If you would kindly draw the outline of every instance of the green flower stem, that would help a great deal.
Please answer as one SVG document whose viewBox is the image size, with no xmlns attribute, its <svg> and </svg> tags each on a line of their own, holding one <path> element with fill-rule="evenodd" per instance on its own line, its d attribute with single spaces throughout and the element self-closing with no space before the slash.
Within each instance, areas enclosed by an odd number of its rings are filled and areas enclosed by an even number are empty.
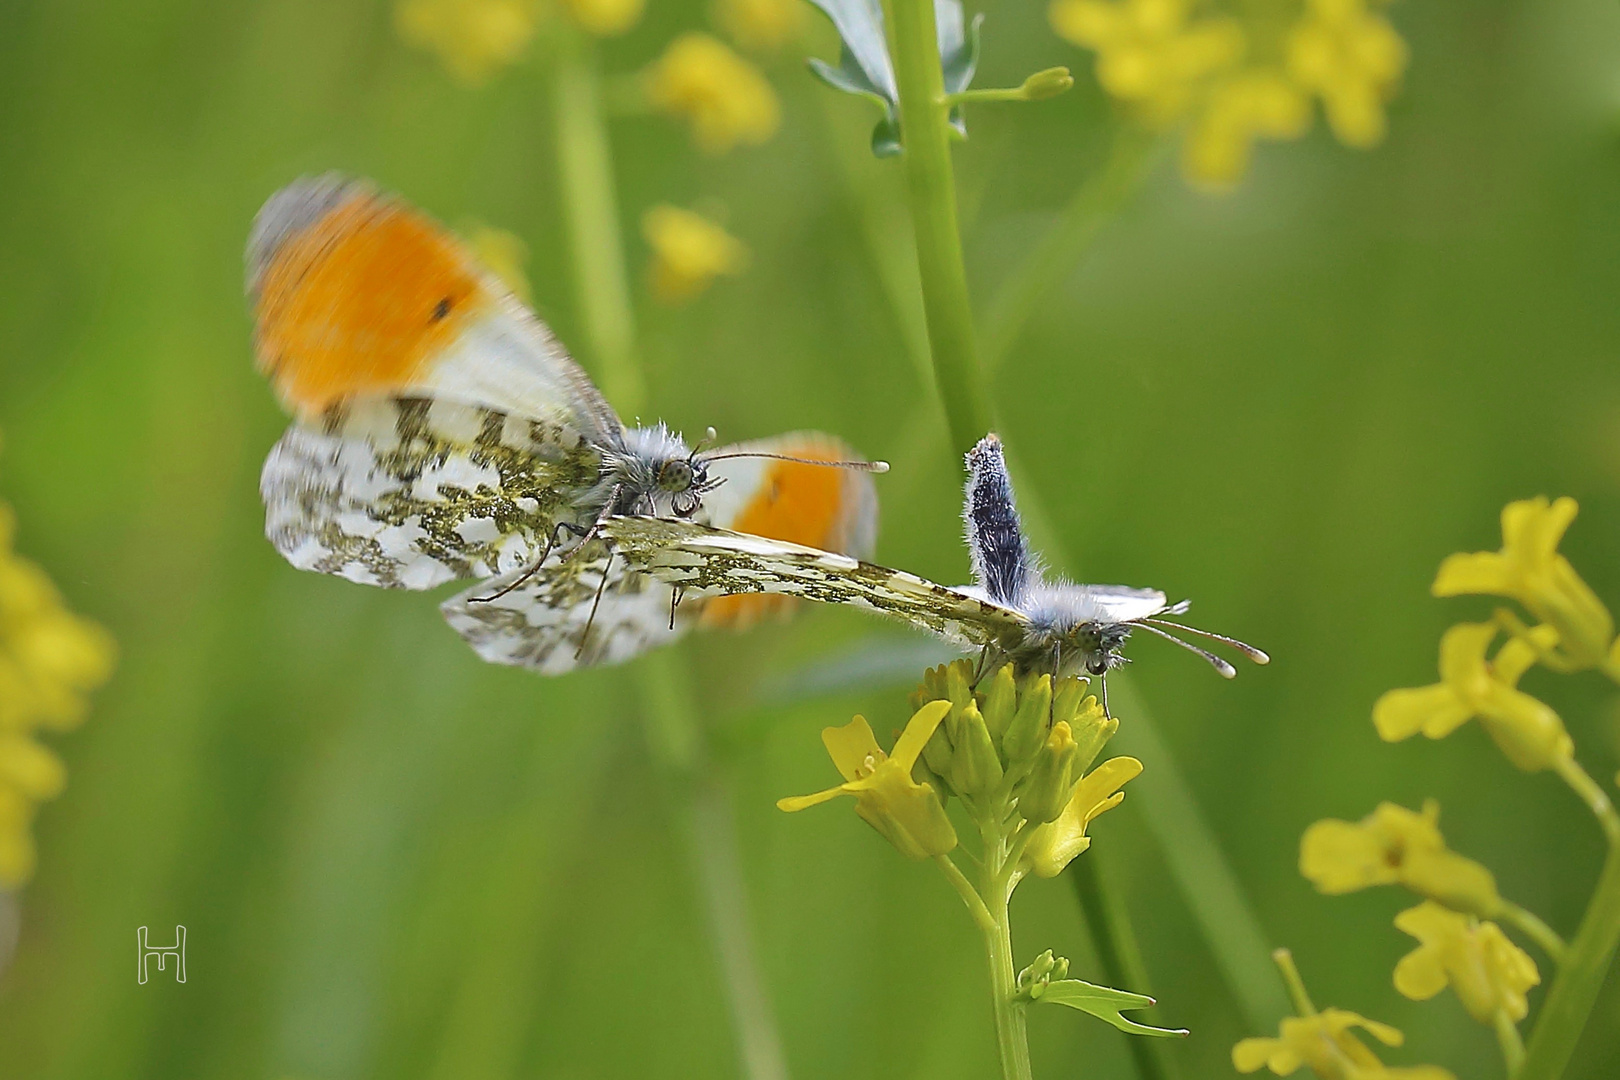
<svg viewBox="0 0 1620 1080">
<path fill-rule="evenodd" d="M 1159 158 L 1167 142 L 1130 125 L 1119 127 L 1106 163 L 1076 190 L 1060 218 L 992 297 L 984 318 L 983 353 L 985 369 L 993 372 L 1006 357 L 1048 290 L 1071 269 L 1081 254 L 1136 191 Z"/>
<path fill-rule="evenodd" d="M 595 362 L 597 376 L 605 395 L 626 415 L 634 417 L 645 407 L 646 390 L 634 346 L 635 326 L 624 258 L 609 138 L 602 106 L 602 87 L 593 42 L 583 33 L 567 30 L 558 19 L 559 36 L 554 67 L 554 101 L 561 194 L 565 205 L 576 296 L 587 353 Z"/>
<path fill-rule="evenodd" d="M 1285 948 L 1278 948 L 1272 951 L 1272 958 L 1281 973 L 1296 1015 L 1302 1018 L 1316 1017 L 1318 1011 L 1311 1000 L 1289 949 Z"/>
<path fill-rule="evenodd" d="M 1620 937 L 1620 817 L 1603 789 L 1571 758 L 1557 766 L 1557 772 L 1593 811 L 1605 833 L 1608 849 L 1599 880 L 1574 938 L 1569 942 L 1561 965 L 1536 1019 L 1522 1065 L 1513 1075 L 1515 1080 L 1558 1080 L 1570 1060 L 1609 969 Z"/>
<path fill-rule="evenodd" d="M 1525 1047 L 1517 1026 L 1508 1014 L 1503 1010 L 1498 1010 L 1493 1020 L 1493 1025 L 1504 1061 L 1507 1075 L 1512 1078 L 1521 1067 L 1525 1058 Z"/>
<path fill-rule="evenodd" d="M 996 930 L 995 920 L 976 890 L 949 855 L 934 855 L 934 860 L 949 881 L 958 892 L 969 910 L 977 926 L 985 933 L 990 933 Z"/>
<path fill-rule="evenodd" d="M 1536 915 L 1517 905 L 1504 900 L 1501 907 L 1496 913 L 1497 918 L 1514 926 L 1530 938 L 1557 964 L 1562 964 L 1566 949 L 1566 944 L 1563 939 Z"/>
<path fill-rule="evenodd" d="M 1014 883 L 1011 867 L 1015 866 L 1002 823 L 1009 808 L 1001 799 L 991 801 L 977 821 L 983 846 L 980 895 L 989 917 L 989 924 L 980 924 L 988 962 L 998 1046 L 1004 1080 L 1032 1080 L 1024 1002 L 1018 998 L 1017 973 L 1012 952 L 1009 903 Z"/>
<path fill-rule="evenodd" d="M 1092 847 L 1068 864 L 1066 875 L 1072 884 L 1091 934 L 1093 946 L 1109 985 L 1138 993 L 1152 995 L 1152 989 L 1123 895 L 1116 885 L 1103 852 Z M 1167 1040 L 1126 1036 L 1126 1044 L 1141 1080 L 1177 1080 L 1180 1072 Z M 1159 1010 L 1155 1007 L 1140 1011 L 1135 1018 L 1146 1024 L 1160 1025 Z"/>
<path fill-rule="evenodd" d="M 898 90 L 904 164 L 934 373 L 957 455 L 965 454 L 993 425 L 983 375 L 979 366 L 957 214 L 957 200 L 950 151 L 951 134 L 938 45 L 933 0 L 886 0 L 885 8 Z"/>
<path fill-rule="evenodd" d="M 744 1075 L 751 1080 L 787 1080 L 785 1057 L 764 990 L 748 927 L 746 890 L 731 812 L 719 783 L 707 767 L 694 696 L 676 649 L 664 649 L 642 659 L 636 669 L 649 748 L 660 769 L 670 778 L 694 874 L 704 900 L 726 989 Z M 616 195 L 617 191 L 593 41 L 559 26 L 554 85 L 561 195 L 566 220 L 584 342 L 604 393 L 624 415 L 637 416 L 645 407 L 645 382 L 635 347 L 635 326 Z"/>
</svg>

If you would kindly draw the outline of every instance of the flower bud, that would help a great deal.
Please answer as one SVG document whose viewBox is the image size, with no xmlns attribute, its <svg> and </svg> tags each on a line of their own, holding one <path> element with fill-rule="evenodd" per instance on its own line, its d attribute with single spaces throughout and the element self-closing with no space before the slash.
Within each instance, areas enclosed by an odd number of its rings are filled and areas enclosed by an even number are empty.
<svg viewBox="0 0 1620 1080">
<path fill-rule="evenodd" d="M 966 796 L 977 796 L 993 790 L 1001 781 L 1003 773 L 1000 760 L 981 711 L 976 704 L 970 703 L 960 714 L 961 720 L 957 728 L 957 744 L 952 757 L 951 782 L 956 791 Z"/>
<path fill-rule="evenodd" d="M 1088 684 L 1086 680 L 1070 675 L 1058 681 L 1054 688 L 1051 715 L 1052 722 L 1065 721 L 1073 728 L 1085 706 Z"/>
<path fill-rule="evenodd" d="M 1032 101 L 1044 100 L 1060 95 L 1073 87 L 1075 81 L 1067 67 L 1054 67 L 1031 74 L 1023 83 L 1020 88 L 1023 100 Z"/>
<path fill-rule="evenodd" d="M 1062 812 L 1069 800 L 1075 777 L 1073 770 L 1079 751 L 1067 722 L 1061 721 L 1054 724 L 1046 742 L 1036 757 L 1031 772 L 1022 785 L 1017 804 L 1019 813 L 1029 821 L 1044 823 L 1055 820 Z"/>
<path fill-rule="evenodd" d="M 1009 765 L 1028 762 L 1042 747 L 1046 740 L 1048 720 L 1052 707 L 1052 681 L 1050 675 L 1043 674 L 1031 682 L 1026 682 L 1015 713 L 1002 741 L 1005 758 Z"/>
<path fill-rule="evenodd" d="M 1008 664 L 1002 667 L 983 684 L 986 688 L 981 710 L 992 739 L 999 745 L 1016 712 L 1017 704 L 1017 688 L 1012 665 Z"/>
<path fill-rule="evenodd" d="M 1119 726 L 1118 720 L 1107 716 L 1094 696 L 1087 696 L 1082 701 L 1080 710 L 1074 719 L 1069 721 L 1078 749 L 1073 775 L 1077 777 L 1090 767 L 1102 749 L 1117 731 Z"/>
<path fill-rule="evenodd" d="M 1017 990 L 1033 1000 L 1040 999 L 1050 981 L 1065 979 L 1069 964 L 1066 958 L 1054 956 L 1053 950 L 1048 949 L 1039 955 L 1034 962 L 1019 973 L 1016 983 Z"/>
</svg>

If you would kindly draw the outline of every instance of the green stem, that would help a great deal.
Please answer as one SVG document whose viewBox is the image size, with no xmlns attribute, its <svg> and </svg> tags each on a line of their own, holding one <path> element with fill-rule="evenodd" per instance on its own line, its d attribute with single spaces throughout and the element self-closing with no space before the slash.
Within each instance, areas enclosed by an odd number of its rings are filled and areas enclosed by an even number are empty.
<svg viewBox="0 0 1620 1080">
<path fill-rule="evenodd" d="M 1506 1011 L 1499 1009 L 1495 1015 L 1493 1025 L 1504 1061 L 1507 1076 L 1513 1079 L 1525 1060 L 1525 1047 L 1518 1028 Z"/>
<path fill-rule="evenodd" d="M 1093 848 L 1071 862 L 1066 872 L 1080 903 L 1098 959 L 1109 985 L 1151 996 L 1152 989 L 1123 895 L 1116 884 L 1101 851 Z M 1141 1080 L 1175 1080 L 1181 1074 L 1167 1040 L 1126 1036 L 1126 1044 Z M 1142 1023 L 1159 1025 L 1158 1009 L 1154 1007 L 1133 1015 Z"/>
<path fill-rule="evenodd" d="M 995 930 L 995 921 L 979 894 L 949 855 L 941 854 L 934 857 L 936 863 L 959 894 L 968 908 L 975 922 L 982 932 L 989 933 Z"/>
<path fill-rule="evenodd" d="M 1128 125 L 1118 129 L 1107 162 L 1077 189 L 1059 219 L 994 295 L 985 313 L 983 358 L 986 369 L 993 372 L 1010 351 L 1048 290 L 1070 270 L 1078 258 L 1136 190 L 1157 160 L 1165 142 Z"/>
<path fill-rule="evenodd" d="M 1535 914 L 1504 899 L 1503 906 L 1496 912 L 1497 918 L 1511 924 L 1530 938 L 1557 964 L 1562 964 L 1566 949 L 1566 944 L 1563 939 Z"/>
<path fill-rule="evenodd" d="M 1309 995 L 1289 949 L 1285 948 L 1276 948 L 1271 955 L 1281 973 L 1296 1015 L 1302 1018 L 1309 1018 L 1317 1015 L 1317 1010 Z"/>
<path fill-rule="evenodd" d="M 1570 940 L 1562 963 L 1536 1019 L 1523 1063 L 1513 1080 L 1558 1080 L 1567 1066 L 1610 967 L 1620 935 L 1620 817 L 1605 792 L 1572 758 L 1557 766 L 1558 773 L 1595 814 L 1606 836 L 1608 849 L 1599 880 L 1575 936 Z"/>
<path fill-rule="evenodd" d="M 635 325 L 625 264 L 609 138 L 602 107 L 602 87 L 592 40 L 580 33 L 567 31 L 560 22 L 555 64 L 555 112 L 561 195 L 565 206 L 576 293 L 585 344 L 605 396 L 632 419 L 645 405 L 645 384 L 634 348 Z"/>
<path fill-rule="evenodd" d="M 751 1080 L 786 1080 L 789 1072 L 758 969 L 747 919 L 746 889 L 731 812 L 719 781 L 708 773 L 693 691 L 673 649 L 665 649 L 642 659 L 637 668 L 649 746 L 678 803 L 694 874 L 701 889 L 728 998 L 744 1075 Z M 615 180 L 593 41 L 560 25 L 555 74 L 555 103 L 561 192 L 584 340 L 603 391 L 623 414 L 635 417 L 645 406 L 645 382 L 635 348 L 635 325 L 619 221 Z"/>
<path fill-rule="evenodd" d="M 982 821 L 981 832 L 985 839 L 985 856 L 984 893 L 990 921 L 981 927 L 989 970 L 999 1053 L 1004 1080 L 1033 1080 L 1026 1027 L 1025 1004 L 1018 997 L 1017 974 L 1012 951 L 1009 906 L 1010 893 L 1003 872 L 1006 854 L 998 830 Z"/>
<path fill-rule="evenodd" d="M 933 0 L 887 0 L 885 8 L 898 90 L 904 165 L 935 378 L 957 454 L 965 454 L 993 425 L 982 372 L 979 366 L 958 221 L 956 192 L 950 152 L 950 135 Z"/>
</svg>

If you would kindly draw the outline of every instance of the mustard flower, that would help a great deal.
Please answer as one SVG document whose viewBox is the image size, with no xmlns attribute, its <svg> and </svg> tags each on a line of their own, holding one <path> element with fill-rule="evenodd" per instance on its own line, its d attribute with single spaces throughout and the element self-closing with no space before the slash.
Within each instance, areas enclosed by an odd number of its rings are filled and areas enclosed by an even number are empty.
<svg viewBox="0 0 1620 1080">
<path fill-rule="evenodd" d="M 710 13 L 714 22 L 743 48 L 759 52 L 775 51 L 800 34 L 805 26 L 805 10 L 801 0 L 715 0 Z"/>
<path fill-rule="evenodd" d="M 774 90 L 759 70 L 712 36 L 700 33 L 685 33 L 676 38 L 643 75 L 644 90 L 650 104 L 656 109 L 689 121 L 697 145 L 707 152 L 722 153 L 739 144 L 761 144 L 775 134 L 780 122 L 780 108 Z"/>
<path fill-rule="evenodd" d="M 1500 1011 L 1515 1022 L 1524 1018 L 1528 1011 L 1527 990 L 1541 981 L 1533 959 L 1509 940 L 1495 923 L 1482 921 L 1428 901 L 1400 913 L 1395 920 L 1396 927 L 1420 940 L 1419 946 L 1396 964 L 1393 981 L 1398 992 L 1414 1000 L 1428 1000 L 1449 985 L 1472 1017 L 1481 1023 L 1492 1024 Z"/>
<path fill-rule="evenodd" d="M 1048 10 L 1052 27 L 1060 37 L 1097 53 L 1096 76 L 1104 90 L 1135 110 L 1150 125 L 1164 127 L 1182 117 L 1197 100 L 1201 85 L 1217 74 L 1235 69 L 1246 52 L 1242 25 L 1229 17 L 1194 18 L 1189 0 L 1056 0 Z"/>
<path fill-rule="evenodd" d="M 748 249 L 717 224 L 694 212 L 667 205 L 659 205 L 647 210 L 642 219 L 642 233 L 651 250 L 652 258 L 649 270 L 650 287 L 655 297 L 666 303 L 677 304 L 690 300 L 705 291 L 718 275 L 736 275 L 747 265 Z"/>
<path fill-rule="evenodd" d="M 1356 823 L 1331 818 L 1316 822 L 1306 830 L 1301 840 L 1300 872 L 1324 894 L 1338 895 L 1377 885 L 1398 883 L 1456 910 L 1483 916 L 1499 914 L 1503 904 L 1492 873 L 1480 864 L 1449 850 L 1438 827 L 1439 804 L 1429 799 L 1420 814 L 1389 802 L 1381 803 L 1371 815 Z"/>
<path fill-rule="evenodd" d="M 1232 1063 L 1239 1072 L 1250 1073 L 1267 1066 L 1275 1075 L 1288 1076 L 1303 1066 L 1311 1069 L 1322 1080 L 1455 1080 L 1451 1072 L 1437 1066 L 1386 1067 L 1352 1030 L 1359 1027 L 1388 1047 L 1399 1047 L 1405 1039 L 1399 1030 L 1343 1009 L 1329 1008 L 1308 1017 L 1292 1017 L 1282 1020 L 1277 1038 L 1246 1038 L 1233 1047 Z"/>
<path fill-rule="evenodd" d="M 467 85 L 479 85 L 520 57 L 530 41 L 536 27 L 536 13 L 532 0 L 398 0 L 393 10 L 396 30 L 406 43 L 436 55 L 449 74 Z"/>
<path fill-rule="evenodd" d="M 1536 627 L 1525 637 L 1509 639 L 1490 661 L 1485 654 L 1500 629 L 1495 623 L 1467 623 L 1454 626 L 1442 637 L 1439 663 L 1441 682 L 1426 687 L 1394 690 L 1385 693 L 1374 706 L 1373 720 L 1384 741 L 1399 741 L 1419 732 L 1432 739 L 1444 737 L 1475 716 L 1513 764 L 1527 772 L 1550 768 L 1573 755 L 1573 744 L 1559 716 L 1549 706 L 1516 689 L 1517 682 L 1542 651 L 1558 640 L 1556 632 L 1547 626 Z"/>
<path fill-rule="evenodd" d="M 589 33 L 603 37 L 621 34 L 629 30 L 639 22 L 644 10 L 644 0 L 562 0 L 564 8 L 574 21 Z"/>
<path fill-rule="evenodd" d="M 1089 824 L 1101 814 L 1118 805 L 1124 798 L 1123 786 L 1142 772 L 1143 764 L 1133 757 L 1116 757 L 1106 761 L 1086 775 L 1075 785 L 1073 793 L 1057 819 L 1036 829 L 1025 852 L 1025 860 L 1037 876 L 1048 878 L 1055 877 L 1077 856 L 1089 848 L 1092 839 L 1085 833 Z"/>
<path fill-rule="evenodd" d="M 946 854 L 957 846 L 957 836 L 932 785 L 914 781 L 912 773 L 922 749 L 951 708 L 949 701 L 933 701 L 918 709 L 897 741 L 892 754 L 886 754 L 877 743 L 865 718 L 857 715 L 847 726 L 822 730 L 823 743 L 846 782 L 816 794 L 780 799 L 776 806 L 785 812 L 796 812 L 848 793 L 856 797 L 856 812 L 906 856 L 919 859 Z"/>
<path fill-rule="evenodd" d="M 1384 105 L 1392 95 L 1407 63 L 1407 47 L 1386 18 L 1369 10 L 1366 0 L 1308 0 L 1306 17 L 1293 28 L 1287 43 L 1287 64 L 1290 75 L 1300 87 L 1321 97 L 1330 128 L 1343 144 L 1356 148 L 1370 148 L 1382 141 L 1386 128 Z"/>
<path fill-rule="evenodd" d="M 1571 670 L 1603 665 L 1614 642 L 1614 622 L 1608 610 L 1556 548 L 1578 511 L 1577 502 L 1566 496 L 1550 502 L 1545 496 L 1509 503 L 1502 512 L 1503 547 L 1500 551 L 1450 555 L 1443 561 L 1431 590 L 1440 597 L 1468 594 L 1496 595 L 1516 600 L 1540 620 L 1556 629 L 1560 656 Z"/>
<path fill-rule="evenodd" d="M 1246 173 L 1256 139 L 1291 139 L 1301 137 L 1310 127 L 1309 99 L 1280 72 L 1248 67 L 1214 81 L 1190 127 L 1183 152 L 1183 172 L 1190 180 L 1216 187 L 1233 185 Z"/>
</svg>

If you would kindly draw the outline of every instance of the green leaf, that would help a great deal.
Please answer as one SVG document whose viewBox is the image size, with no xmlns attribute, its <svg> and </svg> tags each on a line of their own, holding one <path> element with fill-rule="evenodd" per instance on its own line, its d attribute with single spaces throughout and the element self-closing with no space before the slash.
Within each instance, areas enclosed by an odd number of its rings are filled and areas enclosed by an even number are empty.
<svg viewBox="0 0 1620 1080">
<path fill-rule="evenodd" d="M 898 113 L 898 91 L 887 45 L 881 0 L 809 0 L 833 23 L 842 43 L 837 67 L 815 58 L 809 61 L 811 72 L 828 85 L 843 92 L 873 100 L 883 109 L 883 117 L 873 131 L 872 150 L 877 157 L 899 154 L 901 146 Z M 961 0 L 935 0 L 936 27 L 946 94 L 960 93 L 972 83 L 980 52 L 982 14 L 966 23 Z M 960 106 L 951 108 L 949 120 L 959 135 L 965 138 L 966 129 Z"/>
<path fill-rule="evenodd" d="M 1138 1024 L 1121 1016 L 1121 1010 L 1144 1008 L 1155 1004 L 1155 1000 L 1147 996 L 1096 985 L 1079 980 L 1066 979 L 1047 983 L 1035 1002 L 1065 1005 L 1096 1017 L 1127 1033 L 1159 1037 L 1185 1037 L 1190 1033 L 1185 1029 L 1167 1029 Z"/>
</svg>

